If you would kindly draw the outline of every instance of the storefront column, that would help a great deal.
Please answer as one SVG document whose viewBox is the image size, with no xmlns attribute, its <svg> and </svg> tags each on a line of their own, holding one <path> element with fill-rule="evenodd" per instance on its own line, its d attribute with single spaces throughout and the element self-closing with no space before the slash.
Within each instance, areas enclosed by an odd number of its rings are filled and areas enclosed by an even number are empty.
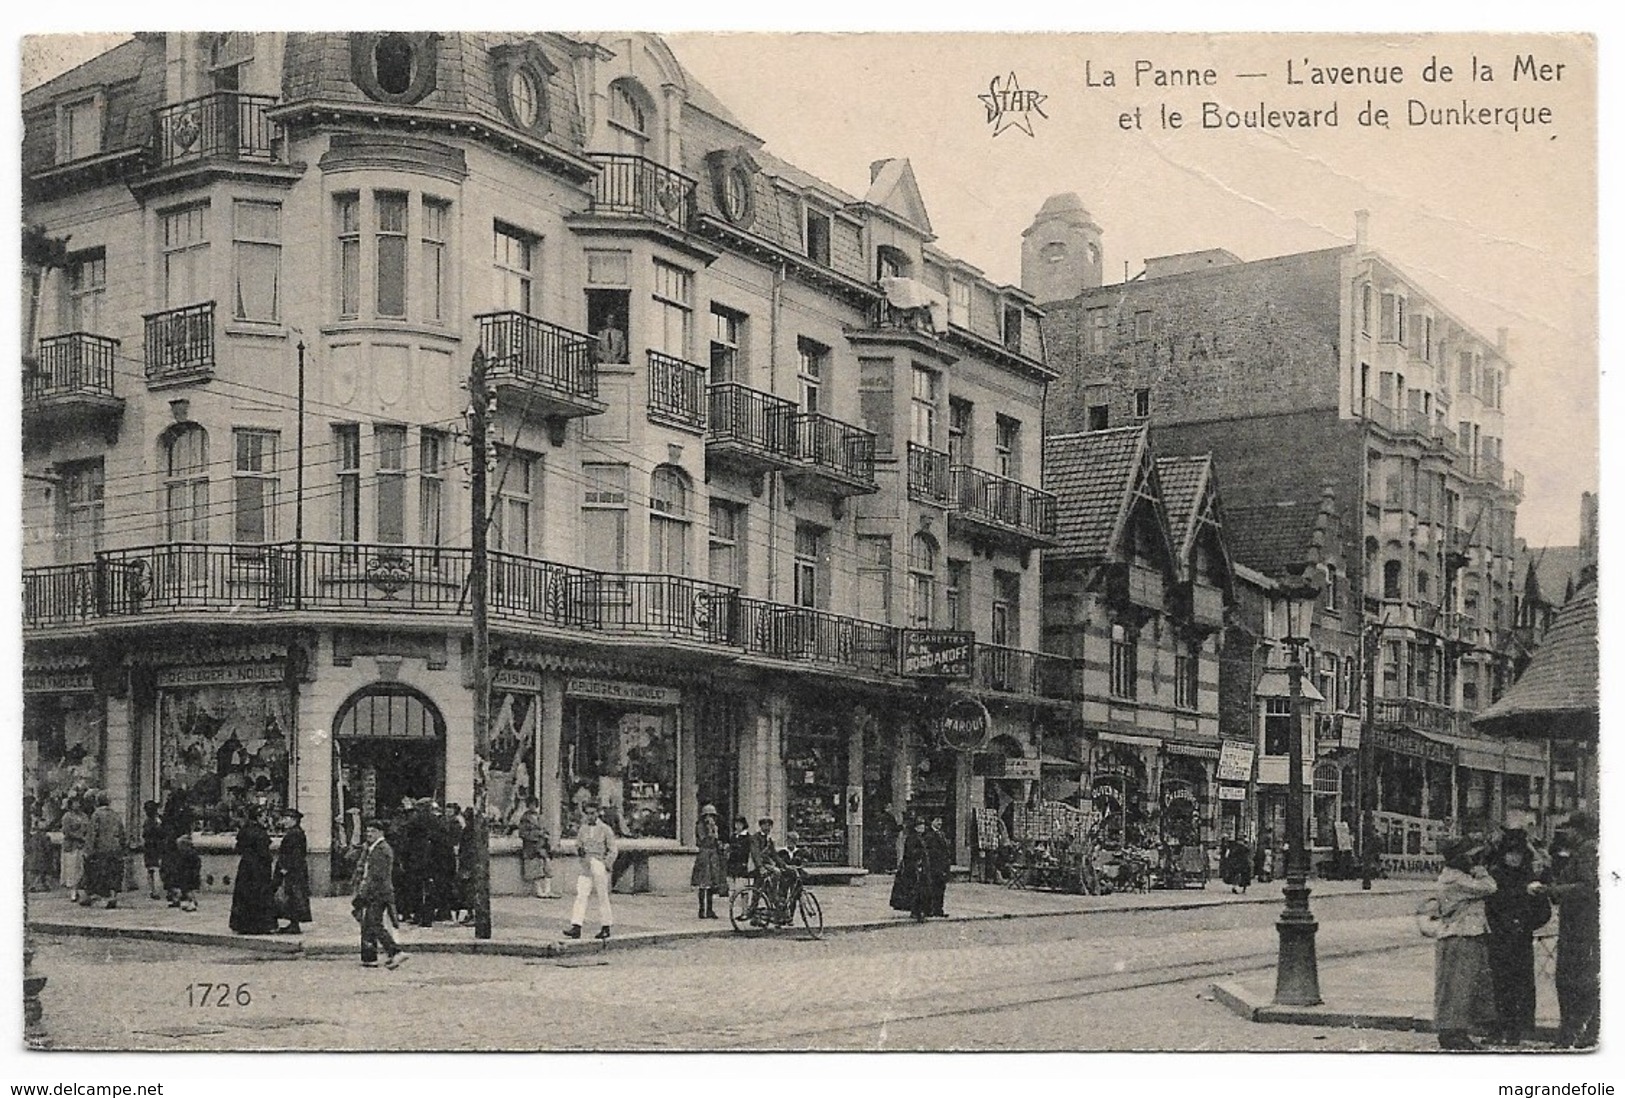
<svg viewBox="0 0 1625 1098">
<path fill-rule="evenodd" d="M 972 782 L 972 753 L 965 751 L 955 751 L 955 806 L 958 819 L 954 821 L 955 843 L 955 864 L 969 867 L 970 861 L 970 850 L 969 839 L 972 828 L 973 808 L 981 804 L 971 800 Z"/>
<path fill-rule="evenodd" d="M 683 845 L 690 845 L 696 832 L 696 819 L 699 807 L 698 801 L 697 758 L 698 713 L 699 703 L 697 690 L 686 690 L 678 710 L 678 785 L 676 807 L 676 840 Z"/>
<path fill-rule="evenodd" d="M 564 676 L 557 672 L 545 672 L 542 677 L 540 725 L 541 745 L 539 756 L 541 772 L 539 791 L 540 806 L 543 820 L 549 828 L 552 836 L 563 835 L 563 791 L 561 787 L 562 769 L 561 753 L 564 699 Z"/>
<path fill-rule="evenodd" d="M 764 767 L 766 815 L 775 820 L 775 833 L 781 841 L 788 826 L 788 806 L 784 760 L 784 744 L 787 733 L 788 712 L 782 698 L 775 697 L 769 705 L 769 723 Z"/>
<path fill-rule="evenodd" d="M 138 822 L 140 818 L 140 792 L 138 783 L 131 780 L 117 780 L 115 776 L 127 776 L 134 778 L 134 754 L 132 738 L 135 730 L 130 719 L 130 705 L 126 699 L 107 698 L 104 707 L 103 733 L 104 741 L 104 785 L 112 808 L 130 822 Z"/>
<path fill-rule="evenodd" d="M 860 709 L 855 715 L 849 732 L 847 759 L 847 779 L 843 797 L 847 843 L 846 861 L 849 865 L 860 866 L 864 864 L 863 781 L 865 763 L 864 746 L 866 731 L 873 718 Z"/>
</svg>

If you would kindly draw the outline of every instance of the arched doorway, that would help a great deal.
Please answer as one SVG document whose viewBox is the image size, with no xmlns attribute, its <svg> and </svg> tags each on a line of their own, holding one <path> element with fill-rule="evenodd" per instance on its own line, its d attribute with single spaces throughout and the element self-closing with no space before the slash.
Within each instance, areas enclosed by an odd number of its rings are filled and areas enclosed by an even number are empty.
<svg viewBox="0 0 1625 1098">
<path fill-rule="evenodd" d="M 334 791 L 335 850 L 356 848 L 361 842 L 361 822 L 369 817 L 391 817 L 399 811 L 404 800 L 428 797 L 443 800 L 446 763 L 444 718 L 423 693 L 398 683 L 377 683 L 354 693 L 339 708 L 333 725 L 335 746 Z"/>
<path fill-rule="evenodd" d="M 993 737 L 982 751 L 977 753 L 973 761 L 973 773 L 984 777 L 983 794 L 983 807 L 997 811 L 1008 835 L 1016 836 L 1015 808 L 1019 805 L 1026 805 L 1031 798 L 1033 780 L 1008 775 L 1006 760 L 1024 758 L 1024 752 L 1020 743 L 1010 736 L 1001 734 Z"/>
<path fill-rule="evenodd" d="M 1173 755 L 1166 758 L 1164 762 L 1159 802 L 1161 840 L 1185 846 L 1197 845 L 1206 840 L 1206 823 L 1208 819 L 1208 795 L 1206 770 L 1200 760 L 1186 756 Z"/>
</svg>

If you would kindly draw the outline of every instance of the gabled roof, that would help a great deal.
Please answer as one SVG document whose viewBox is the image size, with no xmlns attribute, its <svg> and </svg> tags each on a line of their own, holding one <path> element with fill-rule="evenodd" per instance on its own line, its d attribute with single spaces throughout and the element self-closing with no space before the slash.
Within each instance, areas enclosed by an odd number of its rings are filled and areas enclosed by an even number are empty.
<svg viewBox="0 0 1625 1098">
<path fill-rule="evenodd" d="M 1182 579 L 1193 579 L 1190 573 L 1196 542 L 1207 531 L 1213 536 L 1219 567 L 1222 571 L 1222 586 L 1228 591 L 1233 583 L 1234 573 L 1218 492 L 1216 472 L 1210 455 L 1194 456 L 1157 456 L 1156 461 L 1157 476 Z"/>
<path fill-rule="evenodd" d="M 1492 734 L 1577 739 L 1596 739 L 1599 715 L 1599 678 L 1597 586 L 1591 581 L 1578 591 L 1573 599 L 1559 609 L 1548 632 L 1523 673 L 1502 698 L 1472 719 L 1475 727 Z"/>
<path fill-rule="evenodd" d="M 865 203 L 887 211 L 930 237 L 932 230 L 927 211 L 910 163 L 905 157 L 875 161 L 871 165 L 871 185 L 864 198 Z"/>
<path fill-rule="evenodd" d="M 1316 557 L 1313 547 L 1317 530 L 1322 527 L 1322 499 L 1318 496 L 1311 498 L 1297 498 L 1239 506 L 1227 505 L 1228 537 L 1231 553 L 1235 560 L 1268 576 L 1277 577 L 1300 570 L 1303 565 Z"/>
<path fill-rule="evenodd" d="M 858 204 L 858 199 L 830 183 L 764 150 L 755 150 L 752 155 L 764 172 L 787 182 L 800 189 L 814 191 L 826 196 L 842 206 Z"/>
<path fill-rule="evenodd" d="M 1210 459 L 1206 456 L 1188 457 L 1173 457 L 1157 456 L 1156 461 L 1158 479 L 1161 486 L 1171 534 L 1175 545 L 1182 553 L 1187 546 L 1195 514 L 1211 465 Z"/>
<path fill-rule="evenodd" d="M 1156 465 L 1149 450 L 1147 427 L 1141 425 L 1107 430 L 1050 436 L 1045 442 L 1045 488 L 1056 495 L 1058 548 L 1046 551 L 1046 558 L 1110 562 L 1125 560 L 1132 549 L 1125 544 L 1125 533 L 1137 502 L 1148 500 L 1154 509 L 1156 523 L 1171 569 L 1177 567 L 1175 546 L 1168 527 Z"/>
<path fill-rule="evenodd" d="M 1538 598 L 1549 606 L 1560 606 L 1567 599 L 1573 586 L 1577 583 L 1582 562 L 1581 551 L 1577 545 L 1536 549 L 1530 552 L 1530 568 L 1528 578 L 1534 581 L 1535 589 L 1526 593 Z"/>
</svg>

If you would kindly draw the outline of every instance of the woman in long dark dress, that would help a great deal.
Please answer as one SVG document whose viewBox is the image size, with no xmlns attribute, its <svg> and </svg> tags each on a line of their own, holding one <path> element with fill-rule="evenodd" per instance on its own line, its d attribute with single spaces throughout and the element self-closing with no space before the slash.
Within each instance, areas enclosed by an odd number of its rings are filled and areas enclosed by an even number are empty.
<svg viewBox="0 0 1625 1098">
<path fill-rule="evenodd" d="M 169 794 L 162 815 L 163 849 L 160 860 L 160 877 L 165 887 L 169 907 L 181 907 L 189 890 L 178 881 L 188 873 L 186 863 L 189 859 L 189 852 L 182 851 L 178 841 L 183 836 L 190 838 L 192 830 L 192 817 L 185 792 L 177 790 Z"/>
<path fill-rule="evenodd" d="M 1551 918 L 1551 901 L 1544 895 L 1532 894 L 1529 886 L 1539 879 L 1533 868 L 1533 852 L 1522 829 L 1507 829 L 1492 854 L 1488 869 L 1498 888 L 1484 903 L 1489 930 L 1488 947 L 1499 1027 L 1496 1036 L 1503 1044 L 1517 1045 L 1534 1029 L 1536 1002 L 1534 967 L 1533 934 Z"/>
<path fill-rule="evenodd" d="M 269 934 L 277 931 L 276 903 L 270 838 L 261 818 L 261 810 L 257 807 L 250 809 L 237 833 L 236 850 L 240 857 L 234 889 L 229 924 L 231 931 L 240 934 Z"/>
<path fill-rule="evenodd" d="M 929 872 L 930 853 L 925 836 L 925 822 L 923 818 L 916 818 L 904 839 L 902 854 L 894 880 L 889 902 L 892 909 L 909 912 L 916 921 L 923 922 L 927 916 L 931 892 Z"/>
</svg>

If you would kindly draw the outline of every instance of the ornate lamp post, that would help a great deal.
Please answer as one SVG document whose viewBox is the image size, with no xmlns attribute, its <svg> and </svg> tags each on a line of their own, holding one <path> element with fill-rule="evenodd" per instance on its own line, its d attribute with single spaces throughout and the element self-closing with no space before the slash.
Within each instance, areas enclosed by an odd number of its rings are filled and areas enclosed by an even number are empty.
<svg viewBox="0 0 1625 1098">
<path fill-rule="evenodd" d="M 1288 782 L 1286 820 L 1288 847 L 1284 907 L 1276 924 L 1279 938 L 1277 980 L 1274 1002 L 1279 1005 L 1313 1005 L 1321 1003 L 1315 942 L 1318 925 L 1309 907 L 1308 854 L 1305 841 L 1304 793 L 1303 677 L 1302 646 L 1308 642 L 1312 612 L 1319 595 L 1319 588 L 1305 576 L 1284 582 L 1279 589 L 1287 610 L 1287 636 L 1291 731 L 1288 748 Z"/>
</svg>

